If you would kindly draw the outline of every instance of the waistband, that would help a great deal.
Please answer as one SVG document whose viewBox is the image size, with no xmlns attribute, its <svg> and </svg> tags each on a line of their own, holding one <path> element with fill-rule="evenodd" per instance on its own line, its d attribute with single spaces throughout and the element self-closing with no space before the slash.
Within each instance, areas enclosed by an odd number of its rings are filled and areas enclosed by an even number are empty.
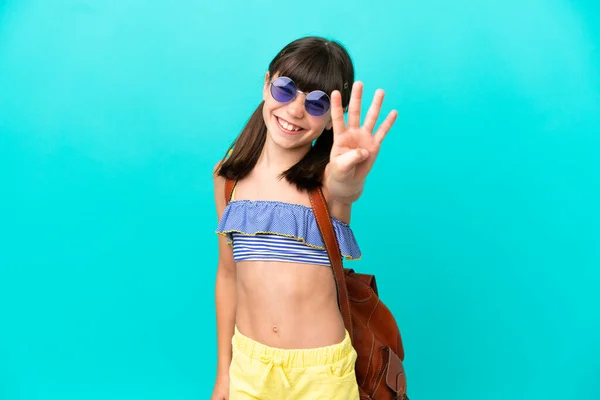
<svg viewBox="0 0 600 400">
<path fill-rule="evenodd" d="M 236 350 L 252 359 L 271 360 L 275 360 L 275 363 L 285 368 L 304 368 L 314 366 L 322 366 L 335 363 L 351 355 L 354 351 L 349 334 L 346 330 L 344 339 L 339 343 L 328 346 L 308 349 L 283 349 L 270 347 L 247 337 L 240 333 L 236 325 L 234 331 L 234 335 L 232 339 L 232 346 Z"/>
</svg>

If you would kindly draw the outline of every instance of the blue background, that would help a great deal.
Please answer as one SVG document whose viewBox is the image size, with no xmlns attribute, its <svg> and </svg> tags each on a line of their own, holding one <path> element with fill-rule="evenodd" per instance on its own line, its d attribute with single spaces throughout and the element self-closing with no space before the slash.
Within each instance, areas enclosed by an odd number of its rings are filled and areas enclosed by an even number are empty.
<svg viewBox="0 0 600 400">
<path fill-rule="evenodd" d="M 0 0 L 0 400 L 206 399 L 210 397 L 216 366 L 214 294 L 217 253 L 211 171 L 260 100 L 263 75 L 271 58 L 290 40 L 312 33 L 338 39 L 349 48 L 368 98 L 379 86 L 386 90 L 385 112 L 398 108 L 399 119 L 387 138 L 363 197 L 355 204 L 352 223 L 365 257 L 348 265 L 376 274 L 382 297 L 396 315 L 404 337 L 411 398 L 417 400 L 600 399 L 600 287 L 600 7 L 596 1 L 534 0 L 477 1 L 473 0 L 342 1 L 285 3 L 272 1 L 81 1 Z"/>
</svg>

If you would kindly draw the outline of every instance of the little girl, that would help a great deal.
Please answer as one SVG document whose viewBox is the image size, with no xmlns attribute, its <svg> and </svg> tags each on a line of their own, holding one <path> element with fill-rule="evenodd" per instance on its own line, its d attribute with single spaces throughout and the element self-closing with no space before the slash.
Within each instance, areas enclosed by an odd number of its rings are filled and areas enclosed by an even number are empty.
<svg viewBox="0 0 600 400">
<path fill-rule="evenodd" d="M 270 63 L 264 82 L 263 99 L 223 159 L 215 167 L 214 189 L 218 217 L 219 259 L 216 283 L 216 305 L 218 340 L 218 369 L 212 400 L 264 399 L 305 399 L 359 399 L 355 368 L 356 354 L 338 308 L 336 286 L 328 257 L 307 194 L 310 189 L 322 187 L 342 255 L 346 260 L 359 259 L 361 253 L 350 225 L 351 206 L 361 195 L 366 177 L 372 167 L 384 138 L 396 119 L 397 111 L 392 111 L 375 131 L 384 95 L 383 90 L 378 90 L 361 126 L 360 119 L 363 85 L 354 81 L 354 68 L 348 53 L 340 44 L 317 37 L 306 37 L 292 42 L 283 48 Z M 234 186 L 231 197 L 226 199 L 225 188 Z M 348 112 L 347 125 L 344 119 L 344 111 Z"/>
</svg>

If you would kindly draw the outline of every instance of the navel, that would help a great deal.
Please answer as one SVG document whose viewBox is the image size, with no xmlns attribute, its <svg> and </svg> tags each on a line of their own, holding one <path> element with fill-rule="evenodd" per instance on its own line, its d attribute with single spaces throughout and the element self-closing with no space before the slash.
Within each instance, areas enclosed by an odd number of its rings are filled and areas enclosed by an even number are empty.
<svg viewBox="0 0 600 400">
<path fill-rule="evenodd" d="M 272 328 L 274 333 L 278 333 L 279 330 L 277 326 L 273 326 L 273 328 Z"/>
</svg>

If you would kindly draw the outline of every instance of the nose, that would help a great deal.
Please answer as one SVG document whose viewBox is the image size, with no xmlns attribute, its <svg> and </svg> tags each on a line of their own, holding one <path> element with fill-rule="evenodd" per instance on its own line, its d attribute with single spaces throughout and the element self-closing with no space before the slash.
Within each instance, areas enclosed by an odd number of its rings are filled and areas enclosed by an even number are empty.
<svg viewBox="0 0 600 400">
<path fill-rule="evenodd" d="M 299 119 L 304 116 L 304 101 L 305 99 L 303 93 L 298 93 L 294 99 L 294 100 L 287 104 L 286 110 L 289 115 L 294 118 Z"/>
</svg>

